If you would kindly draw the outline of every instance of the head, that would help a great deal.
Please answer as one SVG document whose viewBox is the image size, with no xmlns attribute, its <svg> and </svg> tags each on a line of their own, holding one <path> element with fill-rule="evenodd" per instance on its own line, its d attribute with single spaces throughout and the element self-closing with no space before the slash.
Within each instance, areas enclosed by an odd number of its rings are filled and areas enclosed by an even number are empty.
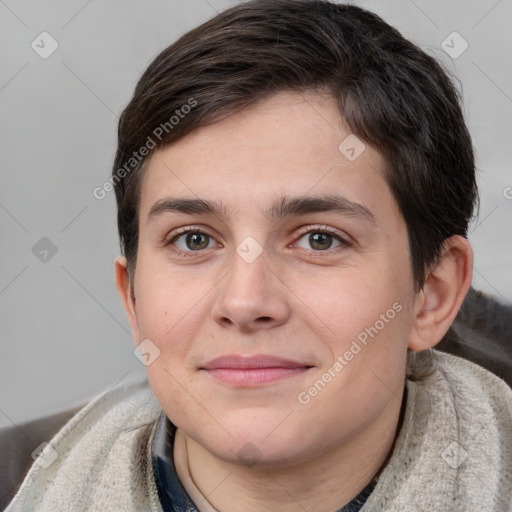
<svg viewBox="0 0 512 512">
<path fill-rule="evenodd" d="M 237 5 L 188 33 L 158 55 L 143 74 L 119 122 L 119 140 L 112 178 L 116 192 L 122 256 L 116 262 L 116 282 L 129 318 L 136 345 L 148 338 L 160 354 L 147 368 L 150 384 L 170 419 L 208 451 L 232 461 L 247 441 L 257 445 L 268 464 L 306 460 L 372 428 L 394 422 L 403 389 L 407 352 L 426 350 L 439 342 L 453 320 L 471 283 L 472 254 L 466 236 L 477 197 L 472 146 L 461 109 L 459 96 L 442 66 L 377 16 L 354 6 L 307 0 L 256 0 Z M 298 365 L 293 375 L 262 383 L 224 382 L 209 366 L 212 360 L 225 354 L 279 356 Z"/>
</svg>

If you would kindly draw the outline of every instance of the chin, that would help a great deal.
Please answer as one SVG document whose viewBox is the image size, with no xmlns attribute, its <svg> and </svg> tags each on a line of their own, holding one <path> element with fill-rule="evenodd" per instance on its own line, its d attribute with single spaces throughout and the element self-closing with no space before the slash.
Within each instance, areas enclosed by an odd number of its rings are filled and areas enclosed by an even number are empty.
<svg viewBox="0 0 512 512">
<path fill-rule="evenodd" d="M 208 451 L 217 458 L 229 463 L 250 468 L 261 469 L 267 469 L 294 465 L 304 461 L 308 458 L 301 449 L 301 445 L 297 442 L 293 443 L 281 443 L 280 446 L 275 446 L 274 443 L 245 441 L 244 442 L 240 439 L 225 447 L 219 449 L 219 445 L 205 446 Z"/>
<path fill-rule="evenodd" d="M 222 428 L 215 429 L 215 436 L 212 429 L 191 432 L 187 435 L 191 437 L 215 457 L 226 462 L 243 466 L 263 468 L 280 467 L 296 464 L 308 460 L 308 455 L 310 442 L 305 437 L 304 425 L 292 424 L 284 425 L 283 418 L 287 416 L 280 412 L 264 417 L 261 413 L 242 420 L 228 422 L 224 420 L 222 423 L 227 432 Z M 207 438 L 204 433 L 210 434 Z"/>
</svg>

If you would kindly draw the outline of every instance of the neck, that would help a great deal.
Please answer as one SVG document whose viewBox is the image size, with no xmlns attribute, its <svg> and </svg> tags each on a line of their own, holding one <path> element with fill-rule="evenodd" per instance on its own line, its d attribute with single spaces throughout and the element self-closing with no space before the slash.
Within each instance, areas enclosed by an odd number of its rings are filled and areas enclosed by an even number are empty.
<svg viewBox="0 0 512 512">
<path fill-rule="evenodd" d="M 405 398 L 391 402 L 389 410 L 374 423 L 349 441 L 334 447 L 326 453 L 298 465 L 282 467 L 248 467 L 220 460 L 178 429 L 176 433 L 175 450 L 179 456 L 175 459 L 177 474 L 183 482 L 186 471 L 203 496 L 203 502 L 196 504 L 201 511 L 210 510 L 208 504 L 220 512 L 258 512 L 278 509 L 283 512 L 303 512 L 310 509 L 319 512 L 331 512 L 340 508 L 357 496 L 383 469 L 391 456 L 397 434 L 401 427 L 405 405 Z"/>
</svg>

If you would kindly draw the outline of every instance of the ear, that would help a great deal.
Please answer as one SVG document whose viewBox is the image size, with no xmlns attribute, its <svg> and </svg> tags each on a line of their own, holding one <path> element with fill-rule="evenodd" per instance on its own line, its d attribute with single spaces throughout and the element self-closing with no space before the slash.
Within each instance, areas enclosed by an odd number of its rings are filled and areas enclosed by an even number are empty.
<svg viewBox="0 0 512 512">
<path fill-rule="evenodd" d="M 422 351 L 434 346 L 443 338 L 456 316 L 471 285 L 473 266 L 473 252 L 467 239 L 457 235 L 446 240 L 438 262 L 431 270 L 421 291 L 417 294 L 414 307 L 414 318 L 408 345 L 411 350 Z"/>
<path fill-rule="evenodd" d="M 125 256 L 120 256 L 115 260 L 114 267 L 114 276 L 116 287 L 120 297 L 131 327 L 132 335 L 136 343 L 140 343 L 140 333 L 136 313 L 136 301 L 129 278 L 127 270 L 127 262 Z"/>
</svg>

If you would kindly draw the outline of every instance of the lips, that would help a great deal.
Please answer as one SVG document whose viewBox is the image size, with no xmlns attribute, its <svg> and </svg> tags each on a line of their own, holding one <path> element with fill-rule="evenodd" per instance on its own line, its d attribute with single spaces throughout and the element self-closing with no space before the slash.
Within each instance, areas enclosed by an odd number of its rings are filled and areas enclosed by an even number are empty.
<svg viewBox="0 0 512 512">
<path fill-rule="evenodd" d="M 213 359 L 199 369 L 206 371 L 212 377 L 217 380 L 225 383 L 243 386 L 250 386 L 259 385 L 278 380 L 292 377 L 305 372 L 313 366 L 297 361 L 274 356 L 262 355 L 249 356 L 231 355 L 225 355 Z"/>
</svg>

